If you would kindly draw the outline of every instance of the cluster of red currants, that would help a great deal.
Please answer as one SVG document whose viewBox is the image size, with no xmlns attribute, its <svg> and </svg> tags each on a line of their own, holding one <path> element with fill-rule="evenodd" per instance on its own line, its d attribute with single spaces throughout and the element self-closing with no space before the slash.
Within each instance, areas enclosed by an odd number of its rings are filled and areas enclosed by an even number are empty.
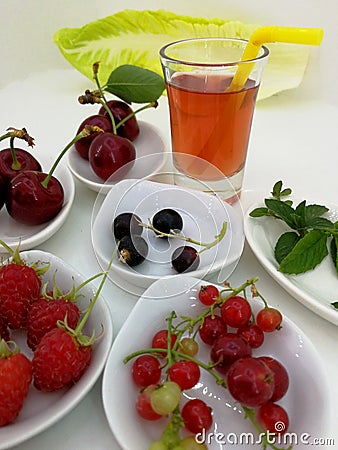
<svg viewBox="0 0 338 450">
<path fill-rule="evenodd" d="M 150 446 L 150 450 L 195 449 L 206 449 L 205 444 L 198 443 L 195 438 L 196 434 L 209 431 L 213 424 L 213 409 L 203 400 L 189 394 L 184 396 L 183 391 L 191 389 L 200 381 L 201 369 L 206 370 L 214 377 L 217 384 L 226 388 L 234 399 L 240 403 L 248 418 L 262 435 L 264 445 L 269 445 L 269 441 L 263 437 L 267 431 L 278 435 L 288 430 L 289 418 L 285 409 L 277 403 L 287 392 L 289 385 L 289 375 L 284 365 L 278 360 L 270 356 L 253 356 L 253 351 L 263 344 L 265 335 L 281 328 L 282 316 L 278 310 L 269 306 L 257 291 L 253 280 L 249 280 L 238 289 L 227 288 L 222 291 L 212 284 L 201 286 L 198 292 L 198 299 L 206 307 L 198 317 L 180 317 L 178 325 L 174 325 L 175 313 L 166 319 L 169 327 L 159 330 L 154 334 L 149 348 L 138 351 L 126 357 L 124 363 L 133 360 L 131 370 L 132 380 L 140 389 L 136 402 L 136 411 L 142 419 L 153 421 L 165 416 L 169 419 L 160 439 Z M 264 306 L 255 314 L 246 296 L 238 295 L 250 285 L 253 296 L 261 297 Z M 201 346 L 205 344 L 210 348 L 210 362 L 205 362 L 196 358 Z M 184 440 L 180 434 L 182 428 L 194 434 Z"/>
</svg>

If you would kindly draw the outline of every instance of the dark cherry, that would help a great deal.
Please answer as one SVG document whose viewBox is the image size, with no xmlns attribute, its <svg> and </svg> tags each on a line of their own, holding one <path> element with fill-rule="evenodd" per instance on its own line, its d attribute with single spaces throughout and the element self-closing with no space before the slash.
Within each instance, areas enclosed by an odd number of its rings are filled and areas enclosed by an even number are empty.
<svg viewBox="0 0 338 450">
<path fill-rule="evenodd" d="M 152 224 L 156 230 L 160 231 L 160 232 L 168 234 L 173 231 L 181 231 L 183 227 L 183 220 L 180 214 L 176 211 L 170 208 L 166 208 L 159 211 L 155 214 L 152 220 Z"/>
<path fill-rule="evenodd" d="M 199 265 L 200 259 L 199 255 L 196 249 L 190 246 L 186 245 L 185 246 L 181 246 L 175 249 L 172 255 L 171 262 L 173 267 L 178 273 L 189 272 L 197 269 Z"/>
<path fill-rule="evenodd" d="M 0 151 L 0 175 L 8 182 L 16 176 L 20 172 L 28 170 L 38 171 L 42 170 L 41 166 L 39 162 L 31 153 L 23 149 L 17 148 L 13 149 L 15 152 L 18 163 L 18 167 L 13 169 L 13 159 L 11 149 L 7 148 Z"/>
<path fill-rule="evenodd" d="M 46 188 L 42 184 L 48 174 L 36 171 L 20 172 L 17 176 L 13 178 L 9 184 L 6 199 L 6 207 L 8 212 L 12 218 L 21 223 L 28 225 L 37 225 L 48 221 L 55 217 L 62 208 L 64 200 L 64 193 L 61 183 L 52 176 Z"/>
<path fill-rule="evenodd" d="M 0 210 L 1 210 L 5 202 L 6 192 L 6 185 L 4 177 L 3 178 L 0 174 Z"/>
<path fill-rule="evenodd" d="M 119 136 L 127 138 L 132 141 L 136 139 L 140 132 L 139 126 L 136 117 L 134 115 L 124 123 L 121 126 L 117 127 L 117 133 Z M 109 107 L 115 119 L 116 125 L 126 117 L 134 112 L 129 105 L 124 102 L 117 100 L 112 100 L 107 102 L 107 106 Z M 99 109 L 99 114 L 104 116 L 109 117 L 109 115 L 103 106 Z"/>
<path fill-rule="evenodd" d="M 91 143 L 89 151 L 89 161 L 93 170 L 101 179 L 106 180 L 116 172 L 119 171 L 118 173 L 119 179 L 123 178 L 131 168 L 135 160 L 136 154 L 135 148 L 132 142 L 127 139 L 106 131 L 105 133 L 100 133 Z M 118 170 L 124 166 L 125 170 Z"/>
<path fill-rule="evenodd" d="M 252 350 L 248 342 L 241 336 L 230 332 L 225 334 L 218 337 L 215 341 L 211 349 L 210 355 L 211 361 L 215 364 L 215 368 L 221 373 L 226 374 L 232 364 L 238 359 L 242 357 L 251 356 Z"/>
<path fill-rule="evenodd" d="M 129 212 L 125 212 L 120 214 L 114 218 L 113 225 L 113 232 L 114 236 L 117 241 L 127 235 L 131 236 L 132 235 L 142 235 L 143 228 L 140 224 L 142 221 L 140 217 L 133 213 Z"/>
<path fill-rule="evenodd" d="M 77 134 L 81 132 L 87 125 L 96 126 L 102 129 L 103 131 L 108 132 L 112 131 L 112 125 L 110 119 L 102 115 L 96 114 L 98 115 L 93 115 L 86 118 L 81 124 L 78 129 Z M 99 132 L 95 132 L 77 141 L 74 145 L 76 150 L 82 158 L 88 160 L 89 158 L 88 154 L 90 145 L 95 138 L 101 133 Z"/>
<path fill-rule="evenodd" d="M 138 235 L 133 236 L 125 235 L 120 239 L 118 250 L 119 250 L 120 260 L 125 263 L 132 267 L 136 266 L 142 263 L 145 259 L 148 253 L 148 245 L 144 238 Z"/>
</svg>

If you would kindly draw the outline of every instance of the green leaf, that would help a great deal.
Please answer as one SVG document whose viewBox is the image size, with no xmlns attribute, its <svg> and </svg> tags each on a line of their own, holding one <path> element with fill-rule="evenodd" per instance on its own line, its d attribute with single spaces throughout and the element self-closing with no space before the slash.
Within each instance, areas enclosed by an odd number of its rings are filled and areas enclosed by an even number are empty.
<svg viewBox="0 0 338 450">
<path fill-rule="evenodd" d="M 257 208 L 256 208 L 248 214 L 250 215 L 248 216 L 255 217 L 260 217 L 267 216 L 271 216 L 270 212 L 269 214 L 269 209 L 264 207 L 259 207 Z"/>
<path fill-rule="evenodd" d="M 286 232 L 280 236 L 277 242 L 275 247 L 274 254 L 276 261 L 280 264 L 285 257 L 291 252 L 297 243 L 300 240 L 300 236 L 295 232 Z"/>
<path fill-rule="evenodd" d="M 282 261 L 278 270 L 281 272 L 289 274 L 299 274 L 315 268 L 328 254 L 326 233 L 319 230 L 312 230 L 305 235 L 304 237 L 300 239 L 293 249 Z"/>
<path fill-rule="evenodd" d="M 307 205 L 305 209 L 305 216 L 306 222 L 307 224 L 311 222 L 314 218 L 320 217 L 324 214 L 330 210 L 326 207 L 321 205 L 311 204 L 313 205 Z"/>
<path fill-rule="evenodd" d="M 105 86 L 105 90 L 115 95 L 128 103 L 149 103 L 157 100 L 162 95 L 165 85 L 163 78 L 159 75 L 147 69 L 131 65 L 122 65 L 112 71 Z"/>
<path fill-rule="evenodd" d="M 332 228 L 333 230 L 334 226 L 333 224 L 330 220 L 323 217 L 314 217 L 314 218 L 307 222 L 307 226 L 311 228 L 322 229 L 328 229 Z"/>
<path fill-rule="evenodd" d="M 330 245 L 330 254 L 334 265 L 337 271 L 338 271 L 338 239 L 337 237 L 333 237 L 331 240 Z"/>
<path fill-rule="evenodd" d="M 262 24 L 246 24 L 224 18 L 215 18 L 211 19 L 178 15 L 164 10 L 147 10 L 139 11 L 126 9 L 115 14 L 89 23 L 79 28 L 61 28 L 54 33 L 53 39 L 58 48 L 67 61 L 75 68 L 90 79 L 92 79 L 92 66 L 94 62 L 100 61 L 100 70 L 99 77 L 101 82 L 107 80 L 111 71 L 121 65 L 130 64 L 149 69 L 163 76 L 159 56 L 159 49 L 164 45 L 175 40 L 199 37 L 227 37 L 248 39 L 253 31 Z M 266 98 L 278 92 L 297 87 L 301 82 L 308 63 L 310 52 L 309 46 L 287 44 L 283 43 L 266 44 L 270 51 L 269 59 L 264 70 L 263 77 L 258 94 L 258 99 Z"/>
<path fill-rule="evenodd" d="M 338 309 L 338 301 L 334 302 L 332 302 L 331 305 L 336 309 Z"/>
<path fill-rule="evenodd" d="M 285 202 L 279 200 L 273 199 L 265 199 L 265 204 L 269 210 L 273 212 L 275 216 L 285 221 L 291 228 L 295 228 L 295 224 L 293 218 L 293 217 L 295 213 L 294 209 L 288 204 Z"/>
</svg>

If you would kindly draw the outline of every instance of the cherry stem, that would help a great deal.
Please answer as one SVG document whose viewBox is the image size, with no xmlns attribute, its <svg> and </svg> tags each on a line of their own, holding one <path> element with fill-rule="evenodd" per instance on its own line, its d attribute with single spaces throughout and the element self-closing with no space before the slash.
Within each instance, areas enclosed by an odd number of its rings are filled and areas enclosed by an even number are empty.
<svg viewBox="0 0 338 450">
<path fill-rule="evenodd" d="M 105 97 L 104 92 L 99 81 L 98 76 L 98 72 L 99 64 L 98 62 L 93 64 L 93 76 L 97 86 L 99 92 L 101 96 L 100 103 L 103 106 L 107 113 L 110 119 L 112 124 L 113 132 L 115 135 L 117 134 L 116 129 L 116 124 L 115 119 L 112 112 L 108 106 L 107 101 Z"/>
<path fill-rule="evenodd" d="M 17 158 L 16 153 L 14 147 L 14 139 L 15 139 L 12 135 L 10 138 L 10 148 L 12 159 L 13 160 L 12 163 L 11 168 L 14 170 L 19 170 L 21 167 L 21 165 Z"/>
<path fill-rule="evenodd" d="M 140 112 L 147 109 L 152 108 L 157 108 L 158 104 L 158 102 L 156 101 L 154 101 L 134 111 L 121 120 L 116 126 L 116 130 L 118 128 L 130 119 Z"/>
<path fill-rule="evenodd" d="M 100 132 L 104 131 L 100 128 L 95 126 L 86 126 L 80 133 L 76 135 L 74 139 L 70 142 L 68 144 L 61 152 L 55 161 L 46 177 L 41 183 L 44 188 L 47 188 L 49 182 L 54 172 L 60 161 L 64 155 L 69 149 L 72 145 L 73 145 L 79 140 L 89 135 L 93 132 Z"/>
<path fill-rule="evenodd" d="M 166 237 L 179 239 L 189 243 L 192 243 L 200 246 L 204 248 L 197 252 L 199 254 L 206 250 L 207 250 L 218 244 L 224 237 L 226 233 L 227 227 L 227 222 L 223 222 L 221 230 L 219 234 L 215 236 L 215 240 L 209 243 L 200 242 L 188 237 L 183 236 L 173 231 L 169 233 L 165 233 L 158 230 L 154 227 L 149 218 L 149 224 L 142 223 L 138 223 L 145 228 L 150 229 L 156 233 L 160 237 Z"/>
</svg>

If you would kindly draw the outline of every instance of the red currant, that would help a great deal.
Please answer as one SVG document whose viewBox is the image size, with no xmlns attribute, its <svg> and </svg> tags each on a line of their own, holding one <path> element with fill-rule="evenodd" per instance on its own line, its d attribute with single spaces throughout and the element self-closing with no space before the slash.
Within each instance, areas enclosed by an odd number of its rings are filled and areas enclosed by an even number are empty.
<svg viewBox="0 0 338 450">
<path fill-rule="evenodd" d="M 227 383 L 229 391 L 233 398 L 248 407 L 257 407 L 270 400 L 274 390 L 274 382 L 273 373 L 263 361 L 253 357 L 244 357 L 246 358 L 241 358 L 234 362 L 230 367 L 227 374 Z"/>
<path fill-rule="evenodd" d="M 284 434 L 287 430 L 289 426 L 289 418 L 287 413 L 283 407 L 273 402 L 269 401 L 261 406 L 258 410 L 257 415 L 257 421 L 264 431 L 269 431 L 272 433 L 280 434 Z"/>
<path fill-rule="evenodd" d="M 151 400 L 150 402 L 152 392 L 157 389 L 157 385 L 149 385 L 144 389 L 140 392 L 136 400 L 136 409 L 139 416 L 146 420 L 151 420 L 151 421 L 160 419 L 162 416 L 156 413 L 153 409 L 151 405 Z"/>
<path fill-rule="evenodd" d="M 234 333 L 228 333 L 224 335 L 217 338 L 212 346 L 210 355 L 212 361 L 215 365 L 215 368 L 221 373 L 226 374 L 229 368 L 233 362 L 242 357 L 251 356 L 252 350 L 248 342 L 241 336 Z"/>
<path fill-rule="evenodd" d="M 136 358 L 132 366 L 132 376 L 133 380 L 136 385 L 141 387 L 145 387 L 151 384 L 156 384 L 159 382 L 161 375 L 161 368 L 159 360 L 155 356 L 151 355 L 142 355 Z"/>
<path fill-rule="evenodd" d="M 263 344 L 264 340 L 264 334 L 262 330 L 255 324 L 251 323 L 239 328 L 237 331 L 237 333 L 243 336 L 248 342 L 252 349 L 253 348 L 258 348 Z"/>
<path fill-rule="evenodd" d="M 227 325 L 231 327 L 238 328 L 247 324 L 250 320 L 252 313 L 251 307 L 249 303 L 245 298 L 238 296 L 233 296 L 226 300 L 225 303 L 221 307 L 221 316 L 224 321 Z"/>
<path fill-rule="evenodd" d="M 279 310 L 271 307 L 265 307 L 257 313 L 256 318 L 256 322 L 259 327 L 265 332 L 272 332 L 281 328 L 282 316 Z"/>
<path fill-rule="evenodd" d="M 203 401 L 199 399 L 192 399 L 187 402 L 183 407 L 181 413 L 182 418 L 184 422 L 186 428 L 191 432 L 196 434 L 206 430 L 210 429 L 212 422 L 212 411 L 210 407 Z"/>
<path fill-rule="evenodd" d="M 288 389 L 289 385 L 289 378 L 288 373 L 286 369 L 282 364 L 282 363 L 275 359 L 271 357 L 267 356 L 261 356 L 257 359 L 263 360 L 273 373 L 274 377 L 274 385 L 275 385 L 273 394 L 270 400 L 274 402 L 278 401 L 284 396 Z"/>
<path fill-rule="evenodd" d="M 204 319 L 202 325 L 199 329 L 199 335 L 203 342 L 211 346 L 218 337 L 227 333 L 227 327 L 221 317 L 215 314 L 211 315 L 207 315 Z"/>
<path fill-rule="evenodd" d="M 213 285 L 203 285 L 205 286 L 201 286 L 200 291 L 199 289 L 198 297 L 201 303 L 207 306 L 210 306 L 214 304 L 217 300 L 219 296 L 219 291 L 217 287 Z"/>
<path fill-rule="evenodd" d="M 173 363 L 169 370 L 169 376 L 170 380 L 175 382 L 179 385 L 182 390 L 190 389 L 196 385 L 200 378 L 200 369 L 197 363 L 190 361 L 183 360 L 181 361 L 177 361 Z"/>
<path fill-rule="evenodd" d="M 160 330 L 153 336 L 152 343 L 152 348 L 168 349 L 168 330 L 166 329 L 162 329 L 164 330 Z M 177 339 L 177 337 L 174 333 L 170 333 L 170 343 L 171 349 L 172 349 Z M 165 354 L 161 354 L 160 356 L 165 356 Z"/>
</svg>

